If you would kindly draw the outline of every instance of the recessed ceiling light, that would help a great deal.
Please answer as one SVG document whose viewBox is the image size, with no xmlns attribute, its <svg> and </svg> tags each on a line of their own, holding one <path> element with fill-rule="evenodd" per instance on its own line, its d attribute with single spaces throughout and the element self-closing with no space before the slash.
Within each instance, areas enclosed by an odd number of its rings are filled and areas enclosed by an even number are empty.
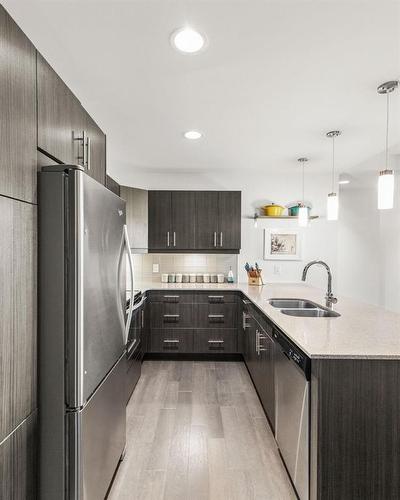
<svg viewBox="0 0 400 500">
<path fill-rule="evenodd" d="M 174 48 L 175 48 L 181 52 L 191 54 L 198 52 L 205 47 L 206 40 L 204 36 L 191 28 L 187 27 L 176 30 L 171 36 L 171 42 Z"/>
<path fill-rule="evenodd" d="M 203 134 L 200 132 L 195 130 L 191 130 L 184 133 L 184 137 L 187 139 L 194 140 L 200 139 L 201 138 Z"/>
</svg>

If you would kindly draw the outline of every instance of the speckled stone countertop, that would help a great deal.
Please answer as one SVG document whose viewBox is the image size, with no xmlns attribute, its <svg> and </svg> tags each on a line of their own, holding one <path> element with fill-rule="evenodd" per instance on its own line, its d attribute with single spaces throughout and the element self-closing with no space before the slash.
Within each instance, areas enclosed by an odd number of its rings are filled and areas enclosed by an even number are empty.
<svg viewBox="0 0 400 500">
<path fill-rule="evenodd" d="M 400 314 L 389 311 L 385 309 L 343 297 L 338 297 L 338 302 L 333 308 L 342 316 L 329 318 L 311 318 L 287 316 L 269 304 L 268 300 L 272 298 L 299 298 L 311 300 L 321 305 L 325 304 L 324 291 L 304 284 L 269 284 L 262 286 L 250 286 L 246 283 L 224 284 L 170 284 L 145 282 L 134 285 L 143 291 L 152 290 L 186 290 L 241 291 L 272 321 L 311 358 L 345 358 L 400 359 Z"/>
</svg>

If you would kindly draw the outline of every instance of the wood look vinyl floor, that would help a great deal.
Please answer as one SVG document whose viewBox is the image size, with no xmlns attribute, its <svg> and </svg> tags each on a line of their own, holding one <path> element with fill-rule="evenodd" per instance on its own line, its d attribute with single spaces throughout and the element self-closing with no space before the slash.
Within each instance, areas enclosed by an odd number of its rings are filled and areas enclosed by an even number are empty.
<svg viewBox="0 0 400 500">
<path fill-rule="evenodd" d="M 245 366 L 240 362 L 146 361 L 142 367 L 142 375 L 127 407 L 127 445 L 126 456 L 119 468 L 109 495 L 108 500 L 223 500 L 276 500 L 296 499 L 295 495 L 281 460 L 270 428 Z"/>
</svg>

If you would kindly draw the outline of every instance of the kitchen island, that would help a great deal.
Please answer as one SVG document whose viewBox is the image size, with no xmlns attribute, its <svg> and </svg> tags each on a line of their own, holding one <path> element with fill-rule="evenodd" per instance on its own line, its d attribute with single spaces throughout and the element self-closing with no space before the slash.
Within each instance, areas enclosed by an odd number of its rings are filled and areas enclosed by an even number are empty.
<svg viewBox="0 0 400 500">
<path fill-rule="evenodd" d="M 310 300 L 319 304 L 324 304 L 324 291 L 302 284 L 274 284 L 258 287 L 245 284 L 181 284 L 137 283 L 140 288 L 148 293 L 161 292 L 168 296 L 213 292 L 210 296 L 236 294 L 241 304 L 250 303 L 256 319 L 256 332 L 267 336 L 273 348 L 261 349 L 256 339 L 255 348 L 259 360 L 247 359 L 243 347 L 238 341 L 238 353 L 242 353 L 269 420 L 277 435 L 277 407 L 280 382 L 278 354 L 273 332 L 279 332 L 293 342 L 310 361 L 310 374 L 304 386 L 301 415 L 298 425 L 304 427 L 301 434 L 299 429 L 291 429 L 297 449 L 295 460 L 298 467 L 300 434 L 308 440 L 307 459 L 309 466 L 309 478 L 307 495 L 300 498 L 323 499 L 387 499 L 400 497 L 400 392 L 398 388 L 400 377 L 400 315 L 375 306 L 340 297 L 334 308 L 341 316 L 330 318 L 310 318 L 287 316 L 268 303 L 271 298 L 297 298 Z M 272 405 L 267 406 L 262 396 L 266 384 L 269 388 L 269 401 L 272 393 Z M 268 358 L 262 359 L 262 350 L 268 350 Z M 251 335 L 251 330 L 246 331 L 243 325 L 244 337 Z M 291 473 L 289 459 L 284 460 Z M 299 492 L 294 474 L 290 474 Z M 238 333 L 242 329 L 238 319 Z M 268 362 L 268 370 L 263 368 Z"/>
</svg>

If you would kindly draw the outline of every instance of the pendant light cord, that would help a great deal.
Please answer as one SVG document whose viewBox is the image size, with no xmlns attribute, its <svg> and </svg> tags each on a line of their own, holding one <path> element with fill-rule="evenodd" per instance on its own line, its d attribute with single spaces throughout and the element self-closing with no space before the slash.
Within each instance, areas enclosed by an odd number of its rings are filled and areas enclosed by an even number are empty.
<svg viewBox="0 0 400 500">
<path fill-rule="evenodd" d="M 335 180 L 335 135 L 333 135 L 332 140 L 332 193 L 334 192 Z"/>
<path fill-rule="evenodd" d="M 304 185 L 304 162 L 303 160 L 302 169 L 302 203 L 304 207 L 304 190 L 305 192 Z"/>
<path fill-rule="evenodd" d="M 387 108 L 386 127 L 386 151 L 385 168 L 388 169 L 388 166 L 389 144 L 389 102 L 390 92 L 387 92 Z"/>
</svg>

